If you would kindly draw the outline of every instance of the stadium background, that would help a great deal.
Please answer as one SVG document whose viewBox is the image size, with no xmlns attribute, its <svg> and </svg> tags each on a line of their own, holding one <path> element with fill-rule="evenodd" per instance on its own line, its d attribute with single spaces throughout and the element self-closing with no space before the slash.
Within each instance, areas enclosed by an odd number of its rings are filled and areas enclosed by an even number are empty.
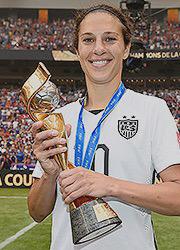
<svg viewBox="0 0 180 250">
<path fill-rule="evenodd" d="M 0 249 L 11 250 L 48 249 L 50 240 L 50 229 L 51 221 L 50 217 L 40 225 L 34 224 L 28 214 L 26 200 L 28 189 L 32 183 L 31 175 L 35 162 L 31 147 L 33 141 L 30 134 L 29 129 L 31 122 L 19 100 L 19 92 L 23 83 L 36 67 L 39 61 L 43 61 L 52 74 L 52 81 L 58 85 L 61 97 L 61 106 L 73 101 L 85 94 L 84 77 L 79 64 L 72 52 L 73 9 L 87 7 L 91 1 L 39 0 L 40 1 L 0 0 L 0 6 L 0 233 Z M 128 87 L 145 94 L 152 95 L 165 99 L 176 121 L 179 131 L 180 129 L 180 40 L 180 1 L 151 0 L 151 21 L 150 30 L 148 34 L 148 26 L 144 23 L 147 19 L 137 21 L 134 36 L 134 44 L 130 60 L 126 62 L 123 76 L 123 80 Z M 160 250 L 178 250 L 180 245 L 180 217 L 167 217 L 154 214 L 154 223 Z M 121 1 L 100 1 L 112 3 L 118 7 Z"/>
</svg>

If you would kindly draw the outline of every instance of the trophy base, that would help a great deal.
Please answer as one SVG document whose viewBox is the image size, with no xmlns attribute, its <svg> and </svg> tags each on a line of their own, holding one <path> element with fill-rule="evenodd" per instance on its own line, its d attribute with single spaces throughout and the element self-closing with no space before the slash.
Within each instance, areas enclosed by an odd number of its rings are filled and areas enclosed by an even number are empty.
<svg viewBox="0 0 180 250">
<path fill-rule="evenodd" d="M 104 235 L 105 234 L 111 231 L 122 223 L 122 222 L 117 215 L 103 199 L 98 198 L 81 206 L 70 211 L 70 214 L 72 229 L 73 242 L 75 245 L 87 242 Z"/>
</svg>

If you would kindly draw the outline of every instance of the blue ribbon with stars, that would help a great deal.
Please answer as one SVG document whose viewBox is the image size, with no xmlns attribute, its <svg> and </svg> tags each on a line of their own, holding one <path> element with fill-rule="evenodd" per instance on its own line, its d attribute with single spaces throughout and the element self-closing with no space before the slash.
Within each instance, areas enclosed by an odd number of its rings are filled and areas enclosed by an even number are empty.
<svg viewBox="0 0 180 250">
<path fill-rule="evenodd" d="M 101 125 L 104 120 L 108 116 L 118 103 L 124 94 L 126 89 L 122 81 L 119 87 L 112 97 L 105 109 L 96 127 L 93 131 L 90 137 L 85 154 L 83 159 L 84 142 L 85 136 L 85 130 L 83 122 L 83 112 L 85 99 L 83 99 L 81 107 L 79 114 L 77 128 L 76 132 L 75 151 L 75 155 L 74 160 L 75 166 L 82 166 L 90 170 L 93 159 L 98 143 L 100 135 Z"/>
</svg>

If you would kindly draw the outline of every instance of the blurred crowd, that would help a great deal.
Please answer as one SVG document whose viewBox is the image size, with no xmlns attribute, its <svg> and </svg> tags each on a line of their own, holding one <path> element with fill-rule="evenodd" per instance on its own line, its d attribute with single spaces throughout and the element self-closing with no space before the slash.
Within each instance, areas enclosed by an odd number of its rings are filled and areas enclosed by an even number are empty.
<svg viewBox="0 0 180 250">
<path fill-rule="evenodd" d="M 16 49 L 49 50 L 59 50 L 64 51 L 62 50 L 68 51 L 67 50 L 71 49 L 73 37 L 74 22 L 71 18 L 67 21 L 63 20 L 56 20 L 52 22 L 47 24 L 38 22 L 38 20 L 34 19 L 26 19 L 20 18 L 16 19 L 12 18 L 5 19 L 0 19 L 0 49 Z"/>
<path fill-rule="evenodd" d="M 9 18 L 2 18 L 0 21 L 0 49 L 15 49 L 48 50 L 59 50 L 64 51 L 69 50 L 73 50 L 73 41 L 74 21 L 73 19 L 65 20 L 55 20 L 49 23 L 40 23 L 37 19 Z M 169 23 L 166 21 L 160 23 L 156 20 L 151 22 L 150 31 L 150 39 L 148 44 L 148 37 L 147 26 L 145 22 L 139 22 L 135 29 L 134 36 L 137 39 L 143 41 L 147 48 L 154 49 L 175 49 L 180 48 L 180 23 Z"/>
<path fill-rule="evenodd" d="M 32 151 L 32 145 L 33 141 L 30 129 L 32 122 L 19 99 L 19 95 L 20 89 L 5 88 L 0 90 L 0 170 L 3 168 L 15 170 L 22 170 L 27 169 L 32 170 L 35 165 L 35 158 Z M 142 92 L 148 95 L 152 95 L 165 99 L 176 121 L 179 130 L 180 132 L 180 90 L 171 90 L 167 89 L 163 90 L 153 90 L 149 89 Z M 71 88 L 63 87 L 59 91 L 61 98 L 59 106 L 63 106 L 68 103 L 75 101 L 83 96 L 85 92 L 84 87 L 76 89 L 75 87 Z"/>
<path fill-rule="evenodd" d="M 5 168 L 19 169 L 24 168 L 31 168 L 31 165 L 35 163 L 34 158 L 32 154 L 32 139 L 31 135 L 29 131 L 29 127 L 31 123 L 31 121 L 20 103 L 19 98 L 19 89 L 12 89 L 1 89 L 0 98 L 0 168 L 4 167 Z M 22 165 L 23 162 L 23 167 Z"/>
<path fill-rule="evenodd" d="M 137 24 L 134 33 L 134 35 L 137 40 L 141 40 L 145 44 L 147 48 L 154 50 L 155 49 L 180 49 L 180 23 L 168 23 L 168 22 L 164 20 L 164 22 L 160 23 L 156 20 L 151 21 L 150 30 L 150 38 L 148 41 L 148 31 L 147 26 L 145 22 L 141 22 Z"/>
</svg>

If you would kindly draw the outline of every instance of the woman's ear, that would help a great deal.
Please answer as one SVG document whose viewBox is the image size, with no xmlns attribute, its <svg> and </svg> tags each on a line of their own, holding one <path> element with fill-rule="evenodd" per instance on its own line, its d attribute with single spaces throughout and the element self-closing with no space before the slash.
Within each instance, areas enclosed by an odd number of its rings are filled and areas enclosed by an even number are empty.
<svg viewBox="0 0 180 250">
<path fill-rule="evenodd" d="M 130 51 L 131 47 L 131 43 L 130 43 L 127 45 L 126 46 L 124 53 L 123 59 L 126 60 L 128 58 Z"/>
</svg>

